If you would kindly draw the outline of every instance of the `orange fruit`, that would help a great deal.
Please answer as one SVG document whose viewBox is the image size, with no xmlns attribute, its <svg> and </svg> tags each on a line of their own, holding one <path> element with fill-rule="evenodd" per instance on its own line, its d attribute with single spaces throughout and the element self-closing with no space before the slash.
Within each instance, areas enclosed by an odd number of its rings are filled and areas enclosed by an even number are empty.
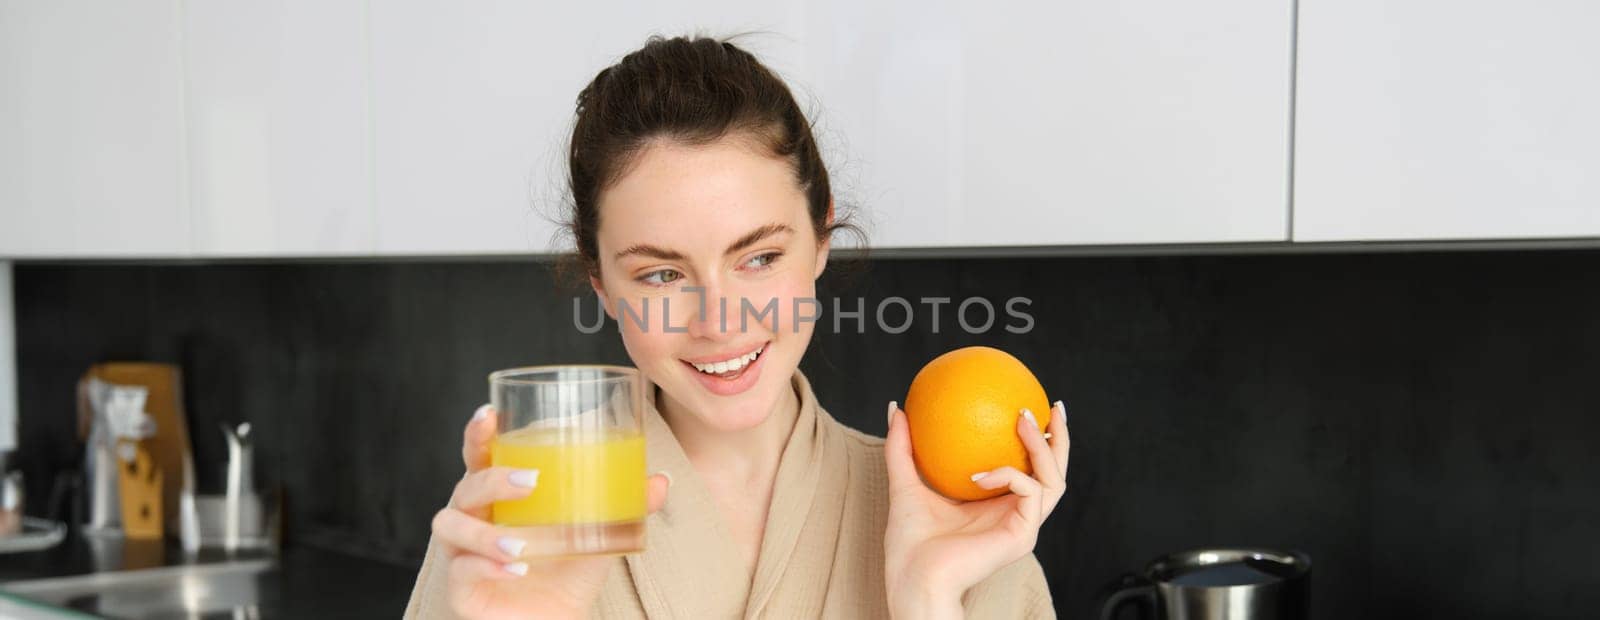
<svg viewBox="0 0 1600 620">
<path fill-rule="evenodd" d="M 936 491 L 951 499 L 966 501 L 992 498 L 1008 492 L 1008 488 L 985 489 L 972 482 L 971 475 L 1009 465 L 1031 475 L 1031 464 L 1016 427 L 1023 407 L 1033 412 L 1042 433 L 1052 416 L 1044 389 L 1032 372 L 1017 358 L 993 347 L 973 346 L 950 351 L 932 360 L 916 374 L 903 404 L 910 433 L 914 461 L 925 483 Z"/>
</svg>

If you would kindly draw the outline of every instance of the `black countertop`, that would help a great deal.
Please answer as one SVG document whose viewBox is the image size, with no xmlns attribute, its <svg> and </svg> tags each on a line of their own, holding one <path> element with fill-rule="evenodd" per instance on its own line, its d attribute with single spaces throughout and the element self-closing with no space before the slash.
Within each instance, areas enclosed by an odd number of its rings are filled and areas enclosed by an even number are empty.
<svg viewBox="0 0 1600 620">
<path fill-rule="evenodd" d="M 276 554 L 260 551 L 229 553 L 210 549 L 188 558 L 175 543 L 147 543 L 88 540 L 75 531 L 53 548 L 33 552 L 0 554 L 0 591 L 11 583 L 121 571 L 245 560 L 270 562 L 270 567 L 253 575 L 256 604 L 262 618 L 393 618 L 402 614 L 418 569 L 306 546 L 289 546 Z M 98 614 L 107 613 L 95 608 L 93 599 L 71 604 L 71 608 Z"/>
</svg>

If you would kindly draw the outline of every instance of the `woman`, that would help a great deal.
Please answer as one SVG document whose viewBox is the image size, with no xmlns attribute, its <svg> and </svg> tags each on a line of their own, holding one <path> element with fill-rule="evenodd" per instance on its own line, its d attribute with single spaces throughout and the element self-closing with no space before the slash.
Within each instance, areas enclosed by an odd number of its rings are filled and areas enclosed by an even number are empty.
<svg viewBox="0 0 1600 620">
<path fill-rule="evenodd" d="M 924 486 L 914 467 L 904 412 L 888 402 L 888 438 L 868 437 L 837 422 L 818 405 L 807 379 L 796 369 L 811 338 L 813 322 L 798 320 L 796 299 L 812 299 L 837 228 L 829 182 L 808 122 L 783 83 L 743 49 L 711 39 L 654 39 L 600 74 L 580 93 L 569 158 L 573 207 L 569 224 L 588 280 L 614 320 L 620 306 L 675 305 L 673 328 L 622 319 L 622 340 L 632 361 L 647 380 L 645 427 L 651 468 L 647 551 L 627 557 L 516 561 L 521 543 L 486 521 L 491 501 L 525 496 L 537 482 L 536 473 L 489 467 L 486 446 L 495 431 L 495 417 L 482 407 L 466 427 L 463 452 L 467 473 L 433 523 L 433 537 L 407 611 L 407 617 L 893 617 L 913 618 L 1053 616 L 1048 588 L 1031 552 L 1040 525 L 1062 496 L 1069 445 L 1058 401 L 1044 438 L 1027 411 L 1018 428 L 1034 469 L 1033 477 L 1011 468 L 973 474 L 978 485 L 1011 492 L 982 502 L 956 503 Z M 739 323 L 742 303 L 761 310 L 776 299 L 776 311 Z"/>
</svg>

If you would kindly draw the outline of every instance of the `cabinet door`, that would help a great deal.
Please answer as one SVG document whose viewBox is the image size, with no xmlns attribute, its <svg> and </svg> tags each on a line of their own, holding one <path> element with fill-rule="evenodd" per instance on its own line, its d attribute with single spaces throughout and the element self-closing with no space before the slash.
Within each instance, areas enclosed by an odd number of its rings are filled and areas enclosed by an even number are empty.
<svg viewBox="0 0 1600 620">
<path fill-rule="evenodd" d="M 185 4 L 185 55 L 189 81 L 186 104 L 190 178 L 196 253 L 207 256 L 371 254 L 375 247 L 375 226 L 371 192 L 366 56 L 363 3 L 358 0 L 261 2 L 231 0 Z"/>
<path fill-rule="evenodd" d="M 1303 0 L 1300 9 L 1294 228 L 1296 241 L 1387 240 L 1578 237 L 1600 235 L 1600 115 L 1600 36 L 1600 3 L 1570 1 L 1504 3 L 1484 1 L 1385 2 L 1380 0 Z"/>
<path fill-rule="evenodd" d="M 808 68 L 826 112 L 820 122 L 839 143 L 845 188 L 872 219 L 874 246 L 977 246 L 1282 241 L 1288 237 L 1288 150 L 1293 2 L 1285 0 L 987 3 L 863 3 L 840 0 L 808 4 Z"/>
<path fill-rule="evenodd" d="M 188 254 L 191 242 L 183 164 L 180 12 L 177 2 L 97 2 L 67 1 L 0 3 L 0 180 L 0 256 L 59 257 L 116 256 L 180 256 Z"/>
<path fill-rule="evenodd" d="M 642 45 L 651 33 L 671 35 L 700 30 L 717 36 L 751 29 L 793 33 L 799 8 L 727 1 L 682 3 L 560 2 L 435 2 L 373 2 L 370 17 L 374 74 L 375 182 L 378 213 L 378 252 L 385 254 L 519 254 L 554 251 L 566 246 L 554 238 L 565 201 L 565 152 L 578 92 L 599 70 Z M 753 38 L 781 68 L 796 56 L 791 38 L 779 35 Z"/>
</svg>

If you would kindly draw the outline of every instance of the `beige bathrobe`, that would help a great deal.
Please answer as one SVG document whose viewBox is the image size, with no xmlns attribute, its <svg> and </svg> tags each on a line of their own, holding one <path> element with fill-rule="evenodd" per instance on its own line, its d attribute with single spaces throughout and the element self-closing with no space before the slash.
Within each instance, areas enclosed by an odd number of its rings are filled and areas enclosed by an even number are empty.
<svg viewBox="0 0 1600 620">
<path fill-rule="evenodd" d="M 888 488 L 882 439 L 860 433 L 836 421 L 819 406 L 806 378 L 797 371 L 791 382 L 800 399 L 800 415 L 782 455 L 753 580 L 739 569 L 738 554 L 711 496 L 655 407 L 655 387 L 645 389 L 647 410 L 644 422 L 650 471 L 667 470 L 674 481 L 664 508 L 648 518 L 646 551 L 618 558 L 590 615 L 603 618 L 887 618 L 883 538 L 887 526 Z M 1038 561 L 1030 553 L 969 590 L 962 601 L 969 618 L 1054 618 L 1051 597 Z M 445 590 L 445 563 L 436 544 L 430 543 L 404 617 L 409 618 L 453 618 Z"/>
</svg>

